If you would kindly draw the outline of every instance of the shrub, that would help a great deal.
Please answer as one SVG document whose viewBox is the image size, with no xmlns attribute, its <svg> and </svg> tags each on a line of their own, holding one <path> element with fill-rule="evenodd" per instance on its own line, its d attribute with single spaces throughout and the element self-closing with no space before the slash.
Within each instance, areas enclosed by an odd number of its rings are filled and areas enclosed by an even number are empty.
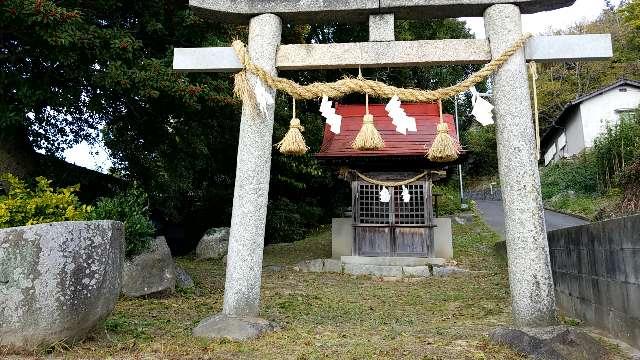
<svg viewBox="0 0 640 360">
<path fill-rule="evenodd" d="M 581 195 L 590 195 L 598 192 L 598 179 L 597 170 L 593 163 L 592 159 L 587 152 L 574 159 L 563 159 L 548 166 L 541 171 L 541 183 L 542 195 L 544 199 L 550 199 L 559 194 L 571 191 Z"/>
<path fill-rule="evenodd" d="M 148 248 L 154 235 L 155 231 L 154 227 L 149 218 L 148 199 L 146 193 L 139 189 L 134 188 L 126 192 L 119 194 L 112 198 L 104 198 L 100 199 L 92 213 L 93 220 L 114 220 L 123 222 L 125 226 L 125 255 L 129 258 L 139 254 Z"/>
<path fill-rule="evenodd" d="M 620 122 L 611 126 L 607 127 L 607 131 L 596 139 L 592 148 L 589 154 L 593 159 L 593 163 L 596 168 L 601 186 L 604 190 L 619 185 L 619 177 L 624 171 L 627 166 L 635 161 L 640 160 L 640 116 L 637 114 L 625 114 L 620 117 Z"/>
<path fill-rule="evenodd" d="M 442 194 L 438 198 L 438 216 L 448 215 L 452 215 L 460 212 L 461 208 L 461 202 L 460 195 L 459 191 L 457 187 L 453 185 L 446 185 L 434 185 L 432 191 L 433 194 Z M 434 202 L 434 208 L 435 206 L 435 200 Z"/>
<path fill-rule="evenodd" d="M 552 209 L 560 210 L 566 212 L 583 216 L 592 219 L 596 216 L 602 205 L 602 200 L 599 198 L 583 195 L 574 195 L 570 193 L 562 193 L 555 196 L 546 202 L 546 205 Z"/>
<path fill-rule="evenodd" d="M 463 134 L 463 142 L 468 151 L 470 152 L 469 157 L 465 163 L 465 173 L 473 177 L 488 176 L 494 176 L 498 174 L 497 144 L 495 130 L 495 125 L 483 126 L 474 125 Z"/>
<path fill-rule="evenodd" d="M 542 170 L 541 175 L 542 194 L 544 199 L 550 199 L 560 194 L 572 191 L 579 195 L 603 195 L 615 187 L 624 186 L 626 170 L 634 161 L 640 161 L 640 122 L 637 115 L 630 114 L 621 116 L 620 122 L 608 127 L 606 132 L 595 139 L 593 147 L 589 149 L 572 159 L 563 159 L 548 166 Z"/>
<path fill-rule="evenodd" d="M 53 222 L 86 220 L 89 216 L 92 208 L 81 204 L 76 194 L 79 190 L 79 185 L 63 188 L 54 189 L 51 185 L 51 181 L 43 177 L 37 177 L 34 190 L 30 188 L 24 181 L 10 174 L 4 174 L 0 179 L 8 185 L 6 196 L 0 196 L 0 228 L 48 223 Z"/>
<path fill-rule="evenodd" d="M 304 206 L 298 206 L 285 198 L 281 198 L 269 203 L 268 210 L 265 239 L 267 243 L 288 243 L 301 240 L 305 237 L 306 233 L 305 227 L 306 221 L 303 215 L 305 213 Z"/>
</svg>

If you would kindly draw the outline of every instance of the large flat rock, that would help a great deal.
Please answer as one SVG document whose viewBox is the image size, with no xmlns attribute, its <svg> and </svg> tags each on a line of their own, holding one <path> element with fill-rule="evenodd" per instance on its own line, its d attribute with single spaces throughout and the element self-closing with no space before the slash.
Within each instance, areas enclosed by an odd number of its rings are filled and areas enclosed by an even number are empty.
<svg viewBox="0 0 640 360">
<path fill-rule="evenodd" d="M 507 346 L 526 356 L 531 359 L 550 360 L 589 360 L 610 359 L 611 357 L 608 350 L 598 341 L 589 335 L 575 328 L 564 326 L 549 326 L 551 327 L 533 328 L 524 328 L 518 329 L 514 328 L 502 327 L 495 329 L 489 334 L 489 338 L 496 343 Z"/>
<path fill-rule="evenodd" d="M 482 16 L 487 7 L 496 4 L 517 4 L 523 13 L 527 14 L 556 9 L 572 5 L 576 0 L 247 0 L 239 1 L 217 0 L 190 0 L 189 3 L 196 13 L 213 21 L 234 22 L 246 23 L 252 17 L 260 14 L 271 13 L 278 15 L 286 22 L 313 23 L 332 21 L 361 22 L 368 20 L 369 15 L 383 13 L 394 13 L 396 19 L 420 20 L 427 18 L 468 17 Z"/>
<path fill-rule="evenodd" d="M 0 230 L 0 344 L 21 348 L 31 348 L 41 345 L 48 345 L 64 339 L 77 339 L 82 337 L 113 310 L 120 291 L 121 281 L 121 268 L 124 261 L 124 228 L 122 223 L 111 221 L 90 222 L 64 222 L 4 229 Z"/>
<path fill-rule="evenodd" d="M 246 341 L 256 338 L 265 333 L 279 330 L 279 325 L 260 318 L 252 317 L 236 317 L 223 314 L 218 314 L 201 321 L 193 331 L 193 335 L 196 337 L 215 339 L 227 338 L 236 341 Z"/>
</svg>

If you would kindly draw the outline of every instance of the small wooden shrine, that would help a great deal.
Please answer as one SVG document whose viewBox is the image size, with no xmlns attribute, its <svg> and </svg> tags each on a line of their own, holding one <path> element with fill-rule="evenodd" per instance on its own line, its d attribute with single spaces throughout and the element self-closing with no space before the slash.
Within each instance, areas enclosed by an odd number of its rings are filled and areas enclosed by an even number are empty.
<svg viewBox="0 0 640 360">
<path fill-rule="evenodd" d="M 331 132 L 329 125 L 325 127 L 323 143 L 320 152 L 315 155 L 340 171 L 341 177 L 350 182 L 352 191 L 352 217 L 353 235 L 350 255 L 370 257 L 417 257 L 434 258 L 436 245 L 434 236 L 435 222 L 432 189 L 432 183 L 441 172 L 436 171 L 451 164 L 432 163 L 424 156 L 437 134 L 437 127 L 440 120 L 440 110 L 438 104 L 424 103 L 408 103 L 401 105 L 408 116 L 415 118 L 417 131 L 404 134 L 398 133 L 383 105 L 369 105 L 369 111 L 374 117 L 374 122 L 385 143 L 384 149 L 374 151 L 361 151 L 352 149 L 352 141 L 361 128 L 365 105 L 336 105 L 336 113 L 342 116 L 341 131 L 337 134 Z M 453 116 L 444 114 L 444 120 L 448 123 L 452 136 L 456 136 Z"/>
</svg>

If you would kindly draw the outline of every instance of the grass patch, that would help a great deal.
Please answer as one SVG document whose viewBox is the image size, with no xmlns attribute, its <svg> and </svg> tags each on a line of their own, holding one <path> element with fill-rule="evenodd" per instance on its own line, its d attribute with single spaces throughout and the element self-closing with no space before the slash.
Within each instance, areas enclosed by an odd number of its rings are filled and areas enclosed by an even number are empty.
<svg viewBox="0 0 640 360">
<path fill-rule="evenodd" d="M 225 340 L 208 341 L 191 337 L 191 330 L 202 319 L 221 310 L 224 284 L 224 264 L 220 261 L 200 261 L 190 257 L 178 258 L 178 264 L 191 274 L 196 285 L 194 290 L 163 299 L 120 299 L 114 313 L 83 342 L 55 349 L 45 355 L 72 359 L 85 358 L 210 358 L 233 359 L 253 358 L 274 359 L 368 358 L 455 359 L 522 359 L 518 354 L 488 341 L 485 334 L 495 326 L 510 323 L 509 293 L 505 263 L 494 253 L 494 245 L 500 238 L 478 219 L 472 224 L 454 226 L 454 247 L 458 264 L 474 272 L 445 278 L 431 278 L 421 282 L 382 282 L 374 278 L 335 274 L 298 273 L 291 269 L 280 272 L 264 272 L 263 278 L 261 316 L 281 324 L 282 330 L 247 343 L 237 343 Z M 292 265 L 301 260 L 331 256 L 330 231 L 325 228 L 298 243 L 269 246 L 265 251 L 265 265 Z"/>
<path fill-rule="evenodd" d="M 597 221 L 600 213 L 606 208 L 613 205 L 619 201 L 619 195 L 612 194 L 602 195 L 579 195 L 563 193 L 555 196 L 544 203 L 547 208 L 561 212 L 586 218 L 592 221 Z"/>
</svg>

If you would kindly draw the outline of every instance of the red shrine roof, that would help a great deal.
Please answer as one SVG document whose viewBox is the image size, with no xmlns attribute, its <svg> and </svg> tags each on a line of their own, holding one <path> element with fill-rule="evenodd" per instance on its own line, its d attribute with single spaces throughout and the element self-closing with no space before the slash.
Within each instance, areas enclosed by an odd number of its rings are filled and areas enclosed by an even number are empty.
<svg viewBox="0 0 640 360">
<path fill-rule="evenodd" d="M 401 105 L 408 116 L 416 118 L 417 132 L 407 132 L 407 136 L 397 132 L 383 104 L 370 104 L 369 109 L 374 118 L 374 124 L 384 139 L 385 145 L 384 149 L 377 151 L 361 151 L 353 149 L 351 145 L 362 126 L 362 122 L 365 111 L 365 106 L 360 104 L 356 105 L 336 105 L 336 113 L 343 116 L 340 134 L 335 134 L 330 131 L 329 125 L 325 125 L 323 143 L 319 152 L 316 157 L 324 159 L 358 157 L 423 157 L 426 153 L 425 144 L 430 147 L 437 134 L 437 126 L 439 122 L 439 109 L 437 103 L 408 103 Z M 445 113 L 445 121 L 449 124 L 450 134 L 455 137 L 456 131 L 453 116 Z"/>
</svg>

